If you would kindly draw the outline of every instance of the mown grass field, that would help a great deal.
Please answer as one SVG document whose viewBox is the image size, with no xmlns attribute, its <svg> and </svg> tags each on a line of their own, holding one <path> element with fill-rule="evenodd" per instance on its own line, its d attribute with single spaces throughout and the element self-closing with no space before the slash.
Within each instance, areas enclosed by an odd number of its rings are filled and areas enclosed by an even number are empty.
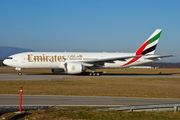
<svg viewBox="0 0 180 120">
<path fill-rule="evenodd" d="M 57 80 L 49 81 L 48 80 L 44 81 L 0 81 L 0 94 L 18 94 L 19 92 L 19 88 L 23 86 L 23 92 L 24 94 L 35 95 L 67 95 L 88 96 L 102 96 L 123 97 L 137 97 L 158 98 L 180 98 L 180 94 L 179 93 L 180 89 L 179 84 L 180 86 L 180 78 L 162 78 L 130 77 L 86 77 L 80 78 L 76 77 L 76 78 L 72 77 L 74 78 L 69 78 L 62 81 Z"/>
</svg>

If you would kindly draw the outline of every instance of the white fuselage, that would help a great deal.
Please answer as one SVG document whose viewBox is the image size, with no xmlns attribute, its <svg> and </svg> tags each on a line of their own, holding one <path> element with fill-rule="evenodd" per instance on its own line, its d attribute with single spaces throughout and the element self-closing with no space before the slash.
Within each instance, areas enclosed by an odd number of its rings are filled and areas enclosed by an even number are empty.
<svg viewBox="0 0 180 120">
<path fill-rule="evenodd" d="M 47 68 L 56 69 L 60 68 L 64 69 L 64 63 L 73 62 L 79 62 L 97 60 L 109 58 L 122 57 L 131 56 L 135 56 L 135 53 L 107 53 L 105 52 L 101 53 L 97 53 L 75 52 L 24 52 L 26 53 L 21 53 L 10 56 L 9 58 L 13 58 L 4 60 L 4 62 L 5 64 L 13 67 L 22 68 Z M 154 60 L 146 60 L 144 55 L 144 57 L 142 57 L 136 61 L 132 63 L 125 66 L 122 66 L 132 59 L 133 58 L 130 58 L 124 61 L 121 61 L 117 60 L 113 62 L 108 62 L 98 66 L 98 68 L 116 68 L 127 67 L 141 64 L 149 62 L 151 62 Z"/>
</svg>

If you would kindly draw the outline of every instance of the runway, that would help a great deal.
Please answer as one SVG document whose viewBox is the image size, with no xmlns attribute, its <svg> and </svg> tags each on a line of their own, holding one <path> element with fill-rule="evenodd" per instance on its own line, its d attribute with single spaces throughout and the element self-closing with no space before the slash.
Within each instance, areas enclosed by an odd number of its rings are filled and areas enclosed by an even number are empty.
<svg viewBox="0 0 180 120">
<path fill-rule="evenodd" d="M 0 74 L 0 81 L 9 81 L 22 80 L 26 81 L 31 80 L 37 81 L 38 79 L 38 81 L 43 80 L 50 80 L 48 79 L 53 80 L 61 80 L 72 77 L 74 76 L 66 75 L 52 75 L 54 74 L 50 75 L 36 74 L 24 74 L 21 76 L 16 75 L 18 74 Z"/>
<path fill-rule="evenodd" d="M 21 76 L 16 75 L 18 74 L 13 74 L 3 73 L 5 74 L 0 74 L 0 81 L 8 81 L 23 80 L 27 81 L 30 80 L 39 80 L 37 81 L 42 80 L 55 80 L 60 81 L 68 78 L 72 78 L 75 77 L 73 78 L 84 77 L 161 77 L 176 78 L 180 78 L 180 75 L 150 75 L 138 74 L 140 75 L 136 74 L 128 74 L 130 75 L 122 74 L 103 74 L 99 76 L 78 75 L 65 75 L 49 74 L 24 74 Z"/>
<path fill-rule="evenodd" d="M 23 106 L 64 106 L 123 106 L 142 105 L 146 105 L 165 104 L 178 104 L 180 103 L 180 99 L 170 99 L 152 98 L 140 98 L 122 97 L 100 97 L 76 96 L 70 96 L 52 95 L 23 95 Z M 0 106 L 13 106 L 11 105 L 15 106 L 19 104 L 19 95 L 0 95 Z"/>
</svg>

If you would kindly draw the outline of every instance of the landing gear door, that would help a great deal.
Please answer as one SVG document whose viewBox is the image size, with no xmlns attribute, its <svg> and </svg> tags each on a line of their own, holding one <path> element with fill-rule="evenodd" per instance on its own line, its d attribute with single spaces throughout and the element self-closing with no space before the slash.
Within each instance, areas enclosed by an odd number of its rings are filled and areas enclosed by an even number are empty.
<svg viewBox="0 0 180 120">
<path fill-rule="evenodd" d="M 21 57 L 22 63 L 25 63 L 27 59 L 25 58 L 27 57 L 23 56 Z"/>
</svg>

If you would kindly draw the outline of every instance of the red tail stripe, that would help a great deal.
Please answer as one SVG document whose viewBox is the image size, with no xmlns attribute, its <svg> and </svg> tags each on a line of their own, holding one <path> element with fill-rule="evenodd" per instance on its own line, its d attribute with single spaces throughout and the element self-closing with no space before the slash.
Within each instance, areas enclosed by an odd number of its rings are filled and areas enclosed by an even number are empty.
<svg viewBox="0 0 180 120">
<path fill-rule="evenodd" d="M 146 41 L 136 52 L 136 55 L 142 55 L 142 53 L 145 48 L 148 44 L 150 40 Z M 142 57 L 135 57 L 127 63 L 121 66 L 125 66 L 130 64 L 136 61 L 140 58 Z"/>
<path fill-rule="evenodd" d="M 148 44 L 150 40 L 146 41 L 136 52 L 136 55 L 142 55 L 142 51 L 143 52 L 145 48 Z"/>
<path fill-rule="evenodd" d="M 121 66 L 125 66 L 130 64 L 138 60 L 140 57 L 136 57 L 134 58 L 130 61 L 127 63 Z"/>
</svg>

